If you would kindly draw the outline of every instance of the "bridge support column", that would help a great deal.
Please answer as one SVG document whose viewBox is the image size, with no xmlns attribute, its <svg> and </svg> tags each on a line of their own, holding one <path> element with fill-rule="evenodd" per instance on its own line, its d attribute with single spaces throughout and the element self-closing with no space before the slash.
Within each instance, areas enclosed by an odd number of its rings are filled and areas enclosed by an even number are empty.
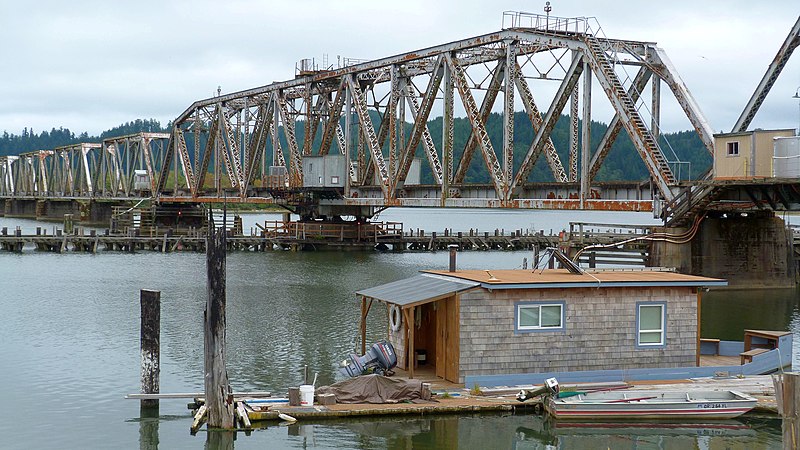
<svg viewBox="0 0 800 450">
<path fill-rule="evenodd" d="M 723 217 L 707 218 L 701 223 L 699 229 L 690 244 L 679 245 L 662 242 L 654 242 L 651 252 L 651 262 L 653 266 L 675 267 L 684 273 L 727 279 L 730 286 L 753 287 L 790 287 L 797 283 L 797 264 L 794 254 L 793 235 L 781 218 L 754 214 L 746 216 L 736 214 Z M 670 234 L 680 234 L 681 229 L 668 229 Z"/>
</svg>

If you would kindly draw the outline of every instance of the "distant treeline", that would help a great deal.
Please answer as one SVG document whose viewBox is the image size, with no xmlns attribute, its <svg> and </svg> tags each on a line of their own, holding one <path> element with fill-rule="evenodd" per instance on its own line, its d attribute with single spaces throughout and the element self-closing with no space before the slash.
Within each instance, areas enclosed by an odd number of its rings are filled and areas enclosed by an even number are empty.
<svg viewBox="0 0 800 450">
<path fill-rule="evenodd" d="M 137 120 L 125 123 L 103 132 L 98 136 L 90 136 L 86 131 L 76 135 L 67 128 L 53 128 L 49 131 L 42 131 L 37 133 L 32 129 L 25 128 L 20 135 L 9 134 L 6 130 L 0 138 L 0 155 L 12 155 L 37 150 L 47 150 L 67 145 L 84 142 L 100 142 L 109 137 L 121 136 L 141 132 L 167 132 L 171 126 L 162 127 L 159 121 L 152 119 L 137 119 Z"/>
<path fill-rule="evenodd" d="M 20 136 L 6 132 L 0 138 L 0 155 L 12 155 L 34 150 L 49 149 L 81 142 L 100 142 L 106 138 L 142 132 L 169 132 L 171 123 L 164 127 L 155 119 L 138 119 L 105 131 L 98 136 L 90 136 L 85 132 L 77 135 L 64 127 L 38 133 L 25 128 Z M 680 175 L 681 179 L 696 178 L 711 166 L 711 158 L 694 130 L 681 132 L 661 134 L 659 142 L 668 160 L 689 163 L 682 165 Z M 649 175 L 645 166 L 626 133 L 622 130 L 595 178 L 599 181 L 612 180 L 616 181 L 645 180 Z M 519 166 L 535 136 L 528 117 L 524 112 L 517 112 L 514 119 L 515 139 L 514 145 L 515 165 Z M 551 137 L 564 166 L 568 172 L 569 133 L 570 120 L 568 116 L 561 116 L 552 132 Z M 469 119 L 457 117 L 454 121 L 454 138 L 455 162 L 459 161 L 471 129 Z M 468 182 L 489 183 L 490 179 L 480 149 L 474 154 L 466 176 Z M 487 121 L 486 128 L 494 148 L 498 154 L 502 152 L 503 130 L 501 114 L 492 113 Z M 550 181 L 554 179 L 545 158 L 540 156 L 528 180 L 533 181 Z M 428 126 L 436 147 L 441 149 L 442 131 L 442 120 L 440 116 L 428 122 Z M 592 121 L 591 126 L 591 144 L 594 149 L 608 128 L 606 124 Z M 299 143 L 303 142 L 305 123 L 299 120 L 296 125 L 296 135 Z M 433 178 L 428 165 L 423 163 L 422 182 L 431 183 Z M 372 117 L 376 130 L 379 125 L 380 116 L 373 112 Z M 421 144 L 416 151 L 417 157 L 426 158 Z M 271 143 L 267 143 L 267 158 L 271 159 Z M 410 136 L 412 125 L 406 123 L 405 133 Z M 288 148 L 281 131 L 281 139 L 284 149 Z M 318 131 L 315 140 L 317 146 L 321 135 Z"/>
</svg>

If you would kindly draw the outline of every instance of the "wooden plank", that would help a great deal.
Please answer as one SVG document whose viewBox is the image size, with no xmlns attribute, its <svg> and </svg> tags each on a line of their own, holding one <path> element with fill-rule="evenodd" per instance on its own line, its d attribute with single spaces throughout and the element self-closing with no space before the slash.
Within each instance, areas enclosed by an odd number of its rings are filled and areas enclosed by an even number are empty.
<svg viewBox="0 0 800 450">
<path fill-rule="evenodd" d="M 436 343 L 435 366 L 435 372 L 436 376 L 444 379 L 446 375 L 446 356 L 447 352 L 446 345 L 447 309 L 448 305 L 447 301 L 444 299 L 436 302 L 437 306 L 436 317 Z"/>
<path fill-rule="evenodd" d="M 460 308 L 458 296 L 454 296 L 446 300 L 448 304 L 447 309 L 446 351 L 445 360 L 446 367 L 445 372 L 445 379 L 452 382 L 458 382 L 459 374 L 460 327 Z"/>
<path fill-rule="evenodd" d="M 194 417 L 193 421 L 190 428 L 190 433 L 195 434 L 206 420 L 207 416 L 207 405 L 202 405 L 198 410 Z"/>
<path fill-rule="evenodd" d="M 244 428 L 252 428 L 252 426 L 247 413 L 242 402 L 237 402 L 235 410 L 238 416 L 239 421 Z"/>
<path fill-rule="evenodd" d="M 134 393 L 125 395 L 124 399 L 185 399 L 204 398 L 206 393 L 200 392 L 194 392 L 192 393 L 160 393 L 150 394 Z M 256 391 L 251 392 L 241 392 L 233 393 L 234 398 L 269 398 L 273 396 L 270 392 Z"/>
</svg>

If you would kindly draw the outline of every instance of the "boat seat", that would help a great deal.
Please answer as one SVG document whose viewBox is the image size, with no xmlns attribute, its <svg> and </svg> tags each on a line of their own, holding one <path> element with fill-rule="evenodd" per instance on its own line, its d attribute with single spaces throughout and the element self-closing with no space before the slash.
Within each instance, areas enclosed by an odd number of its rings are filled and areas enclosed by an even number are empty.
<svg viewBox="0 0 800 450">
<path fill-rule="evenodd" d="M 752 362 L 753 357 L 760 354 L 770 351 L 770 350 L 762 348 L 757 348 L 744 352 L 740 353 L 741 361 L 742 366 L 743 364 Z"/>
<path fill-rule="evenodd" d="M 719 356 L 720 339 L 705 338 L 701 338 L 700 343 L 701 347 L 703 347 L 705 343 L 707 347 L 711 347 L 715 349 L 713 355 L 715 356 Z"/>
</svg>

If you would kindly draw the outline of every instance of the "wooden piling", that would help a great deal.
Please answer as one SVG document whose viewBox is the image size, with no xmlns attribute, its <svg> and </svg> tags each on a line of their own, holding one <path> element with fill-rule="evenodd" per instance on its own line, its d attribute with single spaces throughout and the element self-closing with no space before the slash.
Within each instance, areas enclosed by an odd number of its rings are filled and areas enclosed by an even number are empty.
<svg viewBox="0 0 800 450">
<path fill-rule="evenodd" d="M 207 302 L 204 317 L 204 361 L 206 405 L 208 406 L 208 427 L 213 428 L 233 429 L 235 425 L 234 418 L 234 404 L 225 363 L 226 301 L 226 233 L 224 227 L 218 229 L 214 225 L 212 216 L 210 214 L 206 245 L 207 267 Z"/>
<path fill-rule="evenodd" d="M 141 394 L 156 394 L 160 392 L 160 384 L 159 380 L 160 370 L 160 291 L 146 290 L 142 289 L 140 293 L 141 319 L 140 333 L 141 363 Z M 141 408 L 159 408 L 159 399 L 142 399 L 140 403 Z"/>
<path fill-rule="evenodd" d="M 800 444 L 800 373 L 790 372 L 777 375 L 773 375 L 772 377 L 775 388 L 776 399 L 779 413 L 783 418 L 782 425 L 783 443 L 785 448 L 799 448 Z"/>
</svg>

